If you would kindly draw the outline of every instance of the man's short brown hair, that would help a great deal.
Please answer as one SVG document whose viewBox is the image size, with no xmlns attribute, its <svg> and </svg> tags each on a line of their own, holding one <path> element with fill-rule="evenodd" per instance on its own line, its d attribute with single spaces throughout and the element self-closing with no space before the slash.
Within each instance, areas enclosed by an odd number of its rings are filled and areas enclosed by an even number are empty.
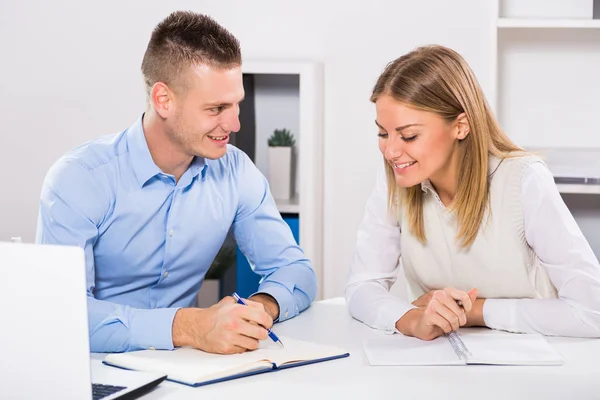
<svg viewBox="0 0 600 400">
<path fill-rule="evenodd" d="M 175 11 L 158 24 L 153 31 L 144 56 L 141 68 L 148 96 L 155 83 L 163 82 L 174 89 L 185 89 L 184 76 L 188 68 L 194 65 L 206 65 L 219 68 L 233 68 L 241 65 L 241 52 L 239 42 L 232 34 L 208 16 L 189 11 Z"/>
</svg>

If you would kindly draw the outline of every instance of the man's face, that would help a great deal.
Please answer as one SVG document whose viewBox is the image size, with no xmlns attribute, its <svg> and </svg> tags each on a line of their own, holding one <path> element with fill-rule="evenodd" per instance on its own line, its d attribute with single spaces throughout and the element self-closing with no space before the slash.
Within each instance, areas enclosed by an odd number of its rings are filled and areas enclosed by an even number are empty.
<svg viewBox="0 0 600 400">
<path fill-rule="evenodd" d="M 205 65 L 191 67 L 185 80 L 187 86 L 173 97 L 173 120 L 167 123 L 167 134 L 172 142 L 186 154 L 192 156 L 204 157 L 208 159 L 217 159 L 225 155 L 230 133 L 239 131 L 240 127 L 239 116 L 239 104 L 243 99 L 244 93 L 241 67 L 236 67 L 229 69 L 217 68 Z"/>
</svg>

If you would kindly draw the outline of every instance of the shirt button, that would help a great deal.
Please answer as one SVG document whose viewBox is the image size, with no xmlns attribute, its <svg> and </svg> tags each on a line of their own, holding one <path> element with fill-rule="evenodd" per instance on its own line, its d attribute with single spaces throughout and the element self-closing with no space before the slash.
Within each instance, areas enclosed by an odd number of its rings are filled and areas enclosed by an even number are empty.
<svg viewBox="0 0 600 400">
<path fill-rule="evenodd" d="M 288 315 L 288 312 L 287 309 L 284 315 L 284 317 L 286 317 L 287 319 Z"/>
<path fill-rule="evenodd" d="M 151 347 L 153 346 L 149 347 L 149 350 L 156 350 L 155 347 Z"/>
<path fill-rule="evenodd" d="M 163 278 L 167 278 L 168 276 L 168 271 L 165 271 L 163 276 L 165 277 Z"/>
<path fill-rule="evenodd" d="M 171 229 L 169 231 L 169 236 L 173 236 L 174 235 L 174 231 L 175 230 Z"/>
</svg>

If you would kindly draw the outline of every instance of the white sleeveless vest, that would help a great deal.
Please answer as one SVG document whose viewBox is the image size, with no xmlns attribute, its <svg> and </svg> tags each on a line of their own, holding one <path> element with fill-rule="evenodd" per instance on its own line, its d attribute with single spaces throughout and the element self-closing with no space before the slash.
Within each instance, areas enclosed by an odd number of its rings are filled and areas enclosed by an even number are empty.
<svg viewBox="0 0 600 400">
<path fill-rule="evenodd" d="M 410 231 L 406 218 L 401 218 L 401 259 L 408 286 L 408 297 L 412 301 L 429 290 L 451 287 L 466 291 L 474 288 L 478 288 L 478 296 L 484 298 L 557 298 L 557 292 L 535 253 L 529 246 L 525 237 L 521 198 L 521 182 L 524 171 L 530 164 L 543 161 L 533 155 L 502 159 L 490 157 L 489 172 L 491 176 L 490 196 L 491 214 L 489 208 L 484 218 L 478 234 L 471 247 L 465 250 L 457 244 L 457 219 L 446 208 L 429 182 L 422 182 L 424 223 L 427 242 L 423 245 Z"/>
</svg>

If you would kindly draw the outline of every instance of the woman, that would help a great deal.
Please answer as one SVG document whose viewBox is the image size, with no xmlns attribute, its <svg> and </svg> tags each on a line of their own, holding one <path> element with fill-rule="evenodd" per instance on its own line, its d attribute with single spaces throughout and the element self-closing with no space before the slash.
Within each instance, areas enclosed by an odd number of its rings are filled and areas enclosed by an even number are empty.
<svg viewBox="0 0 600 400">
<path fill-rule="evenodd" d="M 351 315 L 369 326 L 429 340 L 464 326 L 482 326 L 514 332 L 539 332 L 546 335 L 600 337 L 600 265 L 558 192 L 552 176 L 541 160 L 517 147 L 500 129 L 469 66 L 458 53 L 440 46 L 429 46 L 416 49 L 389 64 L 377 81 L 371 99 L 376 107 L 379 146 L 384 158 L 385 171 L 379 174 L 375 190 L 370 196 L 358 235 L 357 247 L 346 289 L 346 298 Z M 388 292 L 403 267 L 410 303 Z"/>
</svg>

